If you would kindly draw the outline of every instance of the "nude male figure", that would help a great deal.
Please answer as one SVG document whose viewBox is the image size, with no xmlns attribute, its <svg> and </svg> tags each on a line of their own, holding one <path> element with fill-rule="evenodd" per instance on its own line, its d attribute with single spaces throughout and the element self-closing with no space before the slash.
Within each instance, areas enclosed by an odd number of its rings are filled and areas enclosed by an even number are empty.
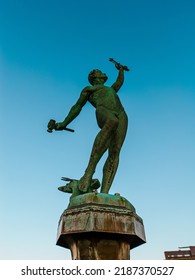
<svg viewBox="0 0 195 280">
<path fill-rule="evenodd" d="M 96 109 L 96 118 L 100 131 L 96 137 L 93 146 L 89 162 L 84 174 L 79 181 L 78 187 L 84 194 L 91 185 L 91 181 L 97 165 L 104 153 L 108 150 L 108 157 L 103 168 L 103 177 L 101 187 L 101 193 L 108 193 L 115 176 L 118 167 L 120 151 L 121 149 L 126 135 L 128 123 L 128 119 L 124 109 L 117 94 L 124 81 L 124 70 L 128 70 L 128 68 L 114 61 L 115 65 L 118 70 L 118 76 L 114 84 L 110 87 L 104 85 L 108 77 L 98 69 L 91 71 L 88 76 L 88 79 L 91 85 L 84 88 L 81 93 L 79 98 L 75 105 L 71 109 L 63 122 L 55 123 L 55 130 L 62 130 L 66 129 L 67 125 L 75 119 L 79 114 L 88 100 Z"/>
</svg>

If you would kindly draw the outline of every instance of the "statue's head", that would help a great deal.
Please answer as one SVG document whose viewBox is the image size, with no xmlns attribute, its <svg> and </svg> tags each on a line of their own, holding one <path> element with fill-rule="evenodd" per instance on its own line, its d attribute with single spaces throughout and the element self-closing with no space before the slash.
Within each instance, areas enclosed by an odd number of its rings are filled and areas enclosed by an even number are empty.
<svg viewBox="0 0 195 280">
<path fill-rule="evenodd" d="M 101 72 L 100 70 L 96 69 L 95 69 L 91 71 L 88 76 L 88 79 L 91 85 L 98 84 L 104 84 L 107 80 L 108 78 L 106 74 Z"/>
</svg>

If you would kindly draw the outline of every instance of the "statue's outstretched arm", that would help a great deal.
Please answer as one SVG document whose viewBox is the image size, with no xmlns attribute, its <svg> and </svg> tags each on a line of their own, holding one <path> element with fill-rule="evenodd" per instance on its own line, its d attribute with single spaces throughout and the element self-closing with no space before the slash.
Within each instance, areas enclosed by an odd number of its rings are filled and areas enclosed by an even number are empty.
<svg viewBox="0 0 195 280">
<path fill-rule="evenodd" d="M 65 129 L 67 125 L 71 122 L 78 116 L 81 111 L 83 106 L 86 104 L 87 100 L 87 88 L 85 88 L 81 93 L 80 97 L 79 98 L 75 105 L 73 106 L 72 107 L 63 122 L 56 123 L 55 130 L 61 130 Z"/>
</svg>

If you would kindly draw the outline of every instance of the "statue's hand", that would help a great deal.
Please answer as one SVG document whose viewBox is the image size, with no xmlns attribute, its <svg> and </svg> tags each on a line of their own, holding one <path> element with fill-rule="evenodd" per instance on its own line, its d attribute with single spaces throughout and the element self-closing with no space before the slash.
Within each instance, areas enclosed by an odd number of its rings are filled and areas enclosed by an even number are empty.
<svg viewBox="0 0 195 280">
<path fill-rule="evenodd" d="M 47 131 L 51 133 L 52 132 L 54 131 L 52 130 L 62 130 L 66 128 L 64 124 L 63 123 L 63 122 L 58 123 L 57 124 L 55 120 L 51 119 L 48 124 L 48 130 Z"/>
<path fill-rule="evenodd" d="M 124 67 L 119 63 L 115 63 L 115 68 L 116 66 L 117 70 L 124 69 Z"/>
<path fill-rule="evenodd" d="M 58 122 L 60 123 L 56 123 L 55 126 L 55 130 L 64 130 L 66 127 L 63 122 Z"/>
<path fill-rule="evenodd" d="M 108 60 L 112 62 L 116 65 L 115 66 L 118 70 L 122 70 L 129 71 L 129 68 L 126 66 L 122 65 L 116 61 L 112 58 L 111 58 Z"/>
</svg>

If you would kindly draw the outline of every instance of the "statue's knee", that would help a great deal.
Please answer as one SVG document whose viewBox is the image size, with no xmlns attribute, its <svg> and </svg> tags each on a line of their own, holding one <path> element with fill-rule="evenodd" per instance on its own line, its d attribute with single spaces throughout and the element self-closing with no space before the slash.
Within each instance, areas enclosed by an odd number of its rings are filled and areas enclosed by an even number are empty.
<svg viewBox="0 0 195 280">
<path fill-rule="evenodd" d="M 111 149 L 110 154 L 109 156 L 113 159 L 118 159 L 119 157 L 120 151 L 121 149 L 120 148 L 116 146 L 117 147 L 112 147 L 112 151 Z"/>
</svg>

